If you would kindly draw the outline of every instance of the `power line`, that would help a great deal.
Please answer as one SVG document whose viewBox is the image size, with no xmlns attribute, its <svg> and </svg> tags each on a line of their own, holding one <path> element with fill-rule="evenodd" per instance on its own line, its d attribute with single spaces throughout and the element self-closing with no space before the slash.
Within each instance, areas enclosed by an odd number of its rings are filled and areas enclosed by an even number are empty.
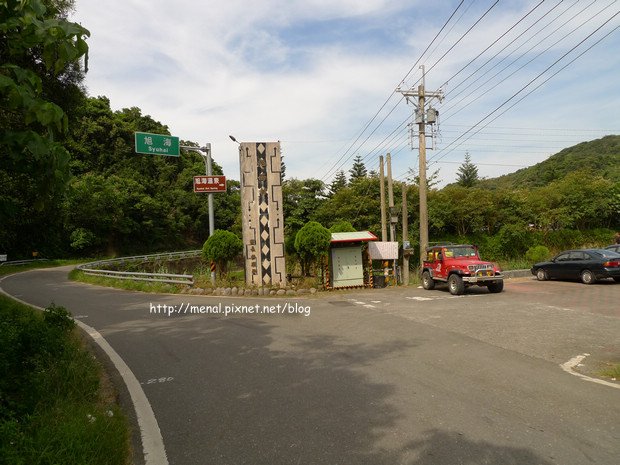
<svg viewBox="0 0 620 465">
<path fill-rule="evenodd" d="M 473 77 L 479 71 L 496 58 L 510 46 L 516 42 L 514 41 L 510 42 L 492 56 L 468 76 L 462 80 L 454 87 L 449 91 L 446 92 L 446 96 L 451 96 L 452 100 L 463 93 L 476 82 L 500 64 L 509 57 L 513 55 L 520 47 L 534 38 L 539 33 L 555 21 L 576 4 L 579 0 L 575 0 L 575 2 L 562 13 L 534 34 L 520 46 L 501 60 L 479 77 L 475 79 L 464 89 L 455 95 L 452 94 L 460 87 Z M 517 40 L 527 37 L 524 35 L 537 24 L 557 8 L 558 8 L 563 1 L 562 0 L 554 6 L 548 11 L 522 32 Z M 456 76 L 456 74 L 447 80 L 446 84 Z M 466 67 L 474 61 L 473 59 Z"/>
<path fill-rule="evenodd" d="M 350 147 L 328 171 L 320 180 L 325 180 L 344 165 L 353 155 L 352 153 L 341 163 L 340 163 L 342 159 L 359 140 L 361 136 L 368 127 L 376 118 L 378 114 L 385 106 L 395 92 L 394 90 L 388 99 L 370 122 L 366 126 Z M 451 51 L 488 15 L 499 2 L 501 0 L 496 0 L 474 24 L 468 28 L 466 32 L 429 68 L 429 72 L 448 55 L 447 54 Z M 358 148 L 358 151 L 379 128 L 392 113 L 395 110 L 402 99 L 402 96 L 392 109 L 366 138 Z M 462 4 L 464 2 L 461 2 L 436 36 L 423 53 L 420 58 L 425 54 L 428 49 L 436 39 Z M 418 59 L 401 82 L 402 84 L 415 67 L 420 60 Z"/>
<path fill-rule="evenodd" d="M 379 109 L 371 119 L 365 126 L 346 151 L 338 159 L 321 179 L 324 180 L 331 175 L 334 171 L 342 166 L 337 166 L 351 150 L 370 126 L 375 120 L 391 99 L 395 95 L 396 91 L 394 89 Z M 398 85 L 400 85 L 405 81 L 418 64 L 421 58 L 437 39 L 444 29 L 460 8 L 464 2 L 464 0 L 462 0 L 427 47 L 419 58 L 410 69 Z M 344 161 L 342 164 L 352 157 L 351 153 Z M 396 107 L 403 97 L 401 96 L 395 107 Z M 392 113 L 394 109 L 387 115 Z M 386 119 L 384 118 L 380 124 Z"/>
<path fill-rule="evenodd" d="M 614 18 L 620 14 L 619 10 L 594 31 L 569 50 L 532 80 L 477 123 L 456 139 L 442 151 L 448 150 L 451 146 L 463 138 L 490 117 L 504 107 L 522 92 L 568 55 L 599 31 Z M 496 120 L 509 110 L 562 71 L 576 60 L 618 29 L 620 26 L 617 26 L 581 53 L 530 91 L 517 101 L 475 132 L 471 137 L 479 132 L 492 122 Z M 451 152 L 448 152 L 439 157 L 436 161 L 440 160 Z M 466 139 L 459 144 L 460 145 L 470 139 Z M 431 158 L 437 157 L 441 152 L 440 152 Z"/>
<path fill-rule="evenodd" d="M 448 115 L 448 119 L 454 116 L 465 109 L 469 105 L 485 96 L 507 79 L 513 76 L 541 56 L 584 26 L 611 6 L 610 4 L 579 25 L 542 51 L 540 52 L 524 64 L 506 76 L 492 87 L 486 89 L 483 93 L 479 94 L 465 106 Z M 488 83 L 521 58 L 521 56 L 513 61 L 489 79 L 477 87 L 471 94 L 474 94 Z M 584 11 L 588 7 L 586 7 L 568 20 L 562 25 L 546 36 L 543 40 L 545 40 L 555 33 L 563 26 L 567 24 Z M 466 99 L 468 97 L 465 97 L 446 109 L 443 112 L 448 112 Z M 539 44 L 536 44 L 525 52 L 524 56 L 532 50 Z"/>
<path fill-rule="evenodd" d="M 445 82 L 443 86 L 447 86 L 450 80 L 453 79 L 473 63 L 498 42 L 517 26 L 544 3 L 546 0 L 541 0 L 537 5 L 530 10 L 527 14 L 522 17 L 514 24 L 481 52 L 477 56 L 471 60 L 451 77 Z M 471 76 L 477 72 L 480 68 L 477 69 Z M 448 94 L 446 91 L 446 98 Z M 468 78 L 464 79 L 467 80 Z"/>
</svg>

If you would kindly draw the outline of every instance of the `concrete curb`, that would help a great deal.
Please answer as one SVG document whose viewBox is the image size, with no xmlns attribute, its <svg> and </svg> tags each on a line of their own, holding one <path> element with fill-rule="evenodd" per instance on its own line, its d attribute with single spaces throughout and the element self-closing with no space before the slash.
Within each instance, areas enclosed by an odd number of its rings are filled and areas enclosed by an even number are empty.
<svg viewBox="0 0 620 465">
<path fill-rule="evenodd" d="M 526 270 L 513 270 L 503 271 L 504 276 L 508 279 L 515 278 L 527 277 L 531 277 L 533 276 L 530 270 L 528 269 L 524 269 Z"/>
</svg>

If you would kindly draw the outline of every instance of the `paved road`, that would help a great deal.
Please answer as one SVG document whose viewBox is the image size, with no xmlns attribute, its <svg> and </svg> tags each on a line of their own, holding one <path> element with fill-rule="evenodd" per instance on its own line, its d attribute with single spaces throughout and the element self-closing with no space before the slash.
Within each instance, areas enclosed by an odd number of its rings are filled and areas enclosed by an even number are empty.
<svg viewBox="0 0 620 465">
<path fill-rule="evenodd" d="M 485 289 L 454 298 L 444 289 L 427 292 L 420 289 L 368 290 L 355 293 L 335 292 L 314 298 L 289 300 L 310 309 L 310 315 L 229 315 L 151 314 L 150 306 L 223 305 L 284 305 L 285 299 L 263 298 L 217 298 L 141 294 L 67 282 L 65 268 L 24 273 L 7 278 L 1 284 L 7 292 L 41 307 L 53 302 L 67 307 L 75 316 L 98 330 L 123 358 L 141 383 L 158 419 L 170 464 L 373 464 L 444 465 L 465 464 L 618 465 L 620 454 L 620 389 L 588 382 L 562 371 L 558 365 L 579 354 L 590 353 L 581 370 L 592 373 L 599 361 L 620 358 L 620 284 L 586 286 L 576 283 L 518 280 L 508 283 L 503 294 L 487 294 Z"/>
</svg>

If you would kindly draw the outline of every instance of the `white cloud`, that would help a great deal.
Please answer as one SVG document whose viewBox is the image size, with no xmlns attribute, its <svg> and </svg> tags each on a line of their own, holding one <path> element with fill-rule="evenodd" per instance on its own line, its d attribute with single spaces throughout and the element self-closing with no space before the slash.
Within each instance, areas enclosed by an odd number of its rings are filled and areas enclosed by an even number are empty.
<svg viewBox="0 0 620 465">
<path fill-rule="evenodd" d="M 211 142 L 215 159 L 233 179 L 238 176 L 237 149 L 227 136 L 232 133 L 240 140 L 282 140 L 288 177 L 322 177 L 347 148 L 422 52 L 458 2 L 438 5 L 400 0 L 334 1 L 325 0 L 193 1 L 140 0 L 97 2 L 84 0 L 78 3 L 75 19 L 91 30 L 88 87 L 92 95 L 108 95 L 114 109 L 135 106 L 170 127 L 172 134 L 201 143 Z M 617 37 L 610 37 L 605 44 L 595 49 L 496 122 L 495 126 L 529 127 L 620 128 L 620 117 L 616 112 L 620 99 L 615 83 L 619 65 L 615 57 Z M 426 88 L 434 90 L 467 63 L 536 3 L 528 0 L 500 7 L 428 74 Z M 504 72 L 502 82 L 491 92 L 445 123 L 463 125 L 461 131 L 489 113 L 554 60 L 569 43 L 563 42 L 539 61 L 508 80 Z M 461 161 L 467 148 L 475 159 L 499 160 L 507 164 L 532 164 L 546 153 L 545 141 L 539 137 L 539 149 L 511 156 L 504 151 L 482 152 L 482 141 L 468 143 L 442 158 L 447 161 Z M 355 145 L 349 155 L 366 155 L 408 116 L 412 109 L 401 103 L 362 148 Z M 488 5 L 474 5 L 426 62 L 427 70 L 479 16 Z M 384 148 L 399 153 L 394 157 L 395 175 L 416 164 L 416 154 L 404 147 L 404 131 L 393 145 Z M 514 167 L 480 167 L 487 176 L 515 170 Z M 441 172 L 450 182 L 458 166 L 444 164 Z M 447 87 L 448 92 L 477 67 L 471 67 Z M 441 144 L 448 145 L 458 134 L 446 130 Z M 516 34 L 505 39 L 515 41 L 504 54 L 519 44 Z M 539 51 L 552 42 L 532 42 Z M 586 103 L 575 98 L 578 93 L 586 91 Z M 395 98 L 379 116 L 379 121 L 391 109 Z M 376 164 L 376 157 L 368 157 L 369 168 Z M 520 147 L 516 134 L 509 144 Z M 581 23 L 586 17 L 584 13 L 573 20 Z M 454 104 L 456 99 L 446 100 L 444 108 Z M 419 70 L 415 68 L 412 75 L 419 78 Z"/>
</svg>

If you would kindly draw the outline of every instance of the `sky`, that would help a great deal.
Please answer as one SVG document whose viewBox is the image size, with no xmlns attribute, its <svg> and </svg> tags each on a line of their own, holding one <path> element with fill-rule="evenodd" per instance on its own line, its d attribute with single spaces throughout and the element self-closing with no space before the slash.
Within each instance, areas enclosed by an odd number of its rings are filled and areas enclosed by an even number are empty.
<svg viewBox="0 0 620 465">
<path fill-rule="evenodd" d="M 391 154 L 393 179 L 403 181 L 418 170 L 418 125 L 411 125 L 416 101 L 407 102 L 398 90 L 416 90 L 421 82 L 423 65 L 426 92 L 441 92 L 443 99 L 426 99 L 439 113 L 439 124 L 427 125 L 428 174 L 438 171 L 439 186 L 453 182 L 467 152 L 482 177 L 496 177 L 535 164 L 566 147 L 620 132 L 620 59 L 620 3 L 612 0 L 455 0 L 435 2 L 420 0 L 210 0 L 204 1 L 178 0 L 77 0 L 71 19 L 89 29 L 89 69 L 85 82 L 89 96 L 108 96 L 114 111 L 134 106 L 168 127 L 172 135 L 203 145 L 210 142 L 213 157 L 229 179 L 239 179 L 238 148 L 229 135 L 242 142 L 280 141 L 288 178 L 317 178 L 328 184 L 340 169 L 347 174 L 358 154 L 368 169 L 378 171 L 380 155 Z"/>
</svg>

